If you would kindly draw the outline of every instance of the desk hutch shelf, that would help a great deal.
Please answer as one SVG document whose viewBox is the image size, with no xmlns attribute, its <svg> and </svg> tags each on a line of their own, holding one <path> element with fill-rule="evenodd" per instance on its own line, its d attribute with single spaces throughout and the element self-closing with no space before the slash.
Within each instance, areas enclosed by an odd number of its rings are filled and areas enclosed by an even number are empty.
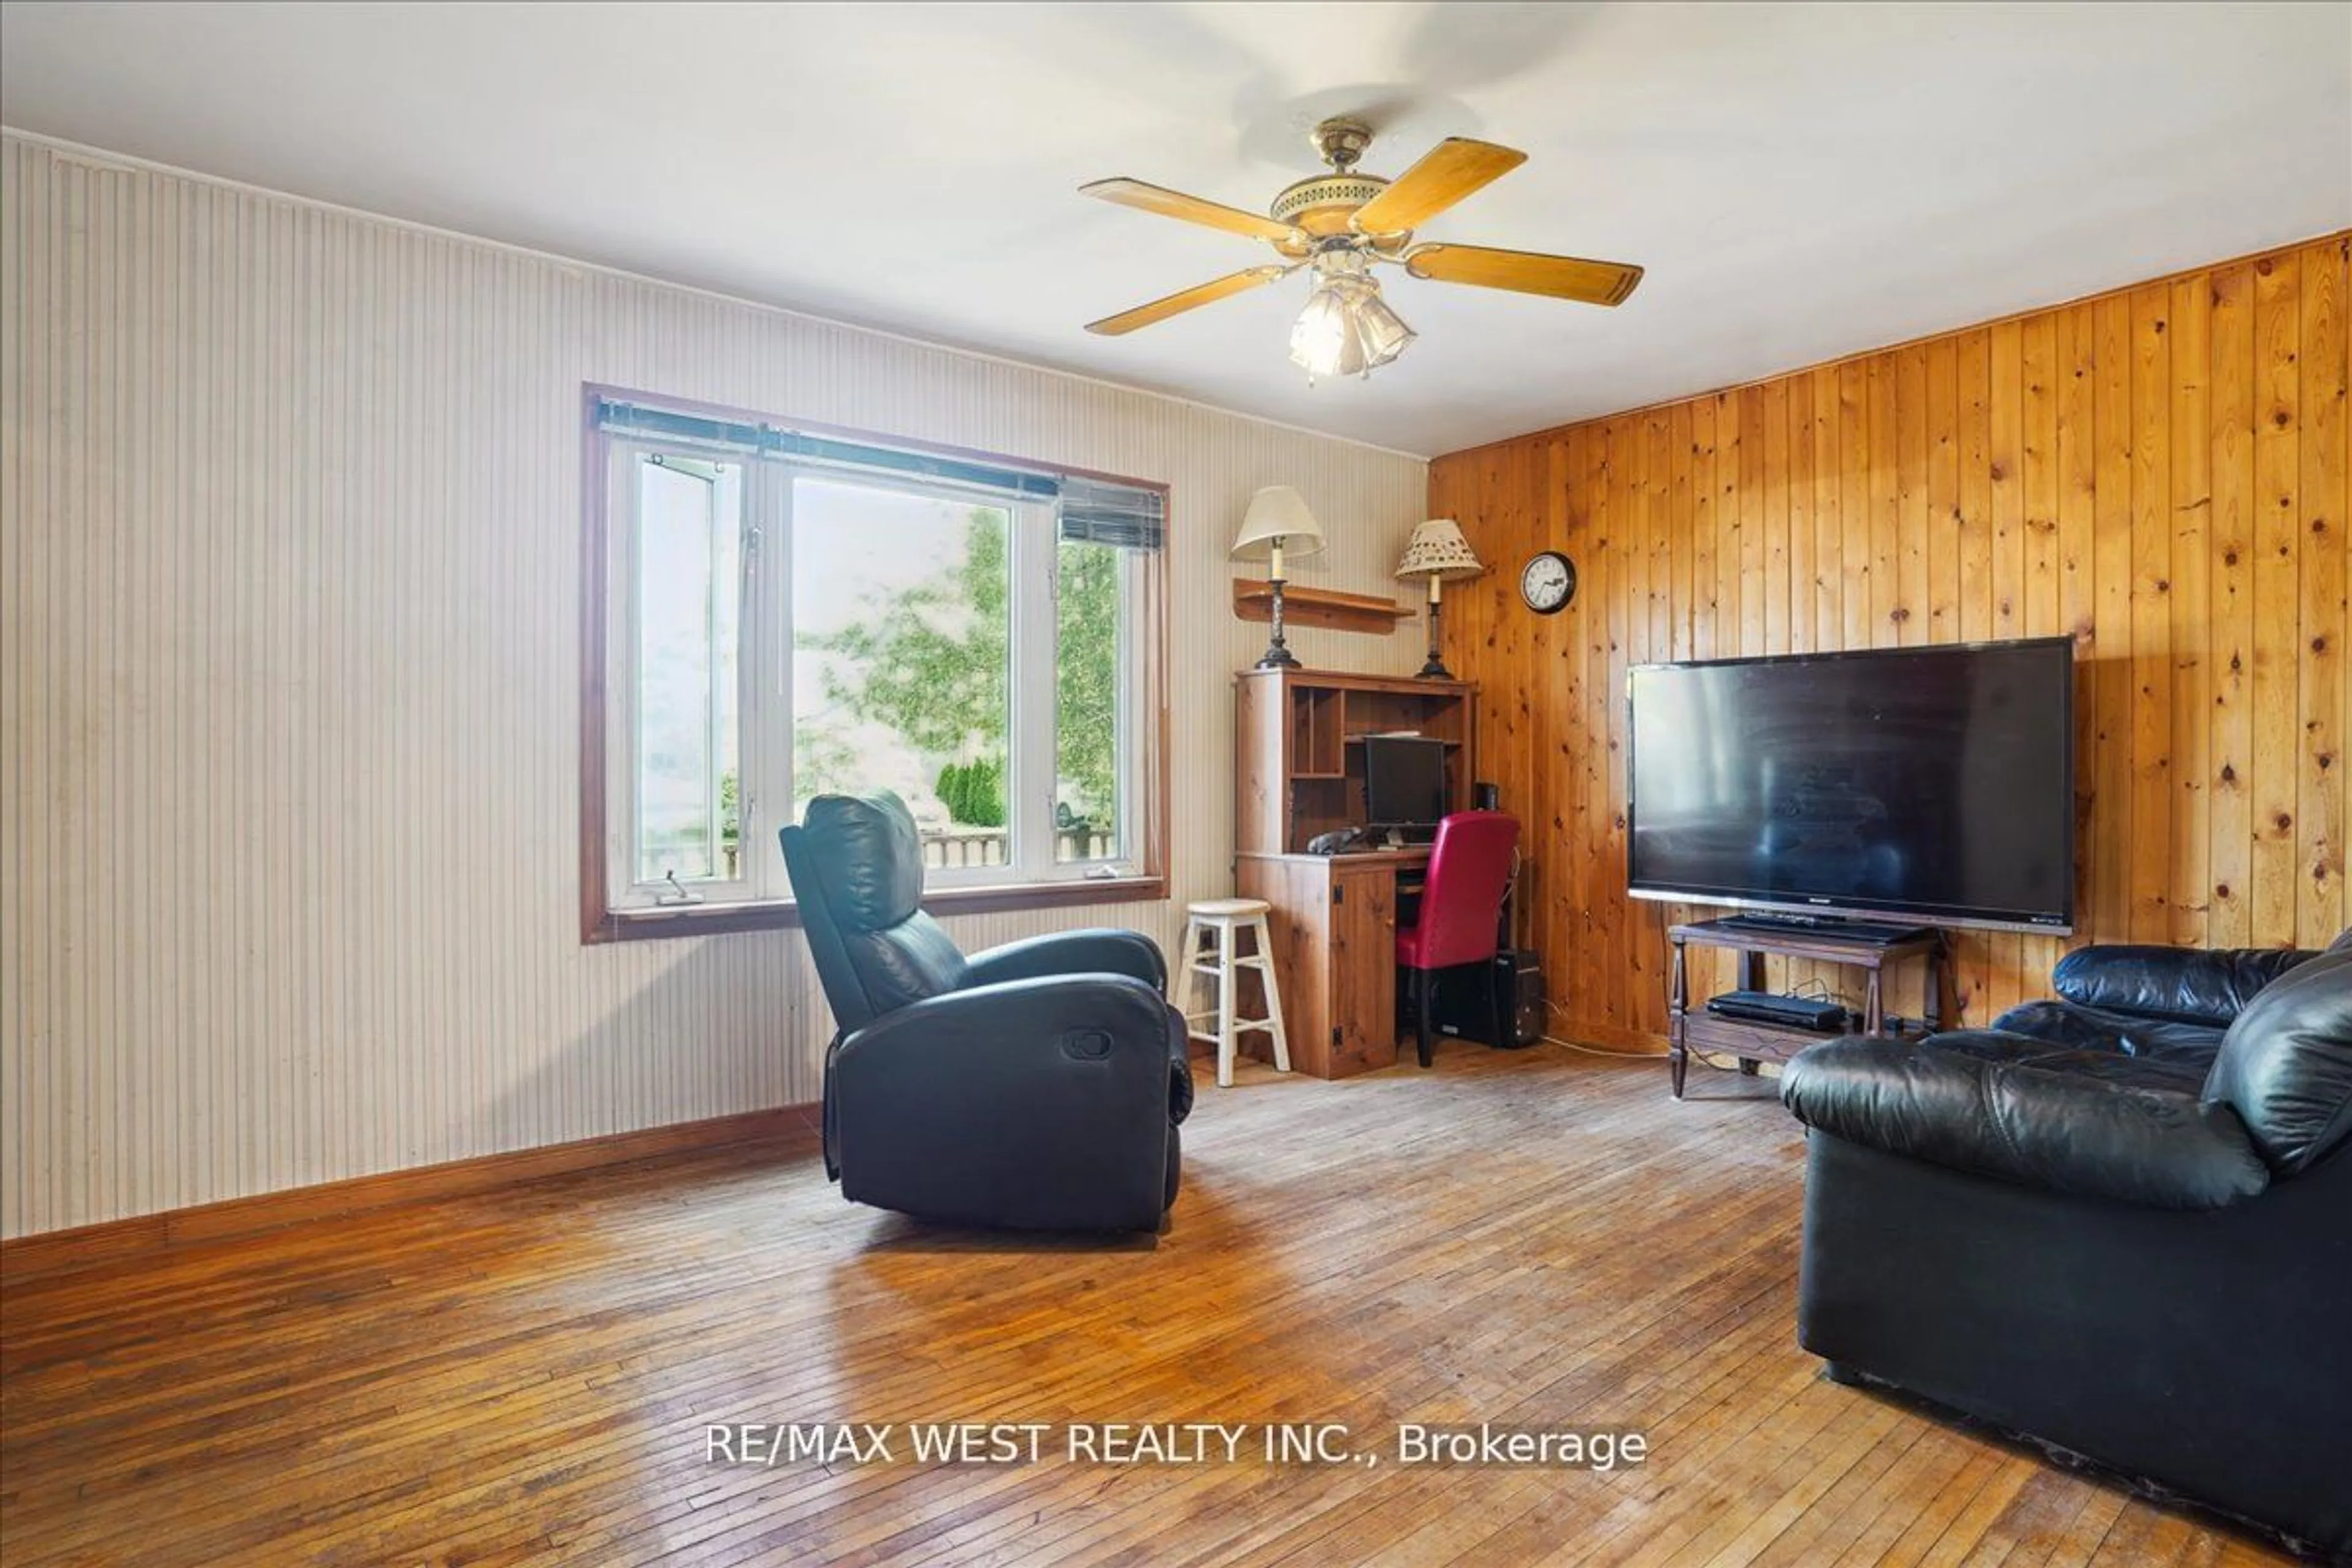
<svg viewBox="0 0 2352 1568">
<path fill-rule="evenodd" d="M 1474 686 L 1461 682 L 1289 669 L 1244 671 L 1236 678 L 1236 888 L 1244 897 L 1265 899 L 1273 908 L 1271 925 L 1294 1067 L 1317 1077 L 1339 1078 L 1392 1065 L 1396 1061 L 1394 937 L 1399 885 L 1417 880 L 1429 858 L 1427 847 L 1326 856 L 1305 853 L 1318 835 L 1365 823 L 1363 738 L 1405 731 L 1445 742 L 1448 808 L 1468 809 L 1474 789 Z"/>
<path fill-rule="evenodd" d="M 1446 782 L 1450 810 L 1469 809 L 1473 781 L 1470 770 L 1474 686 L 1461 682 L 1292 669 L 1250 670 L 1236 677 L 1236 850 L 1261 853 L 1301 853 L 1318 835 L 1366 822 L 1363 738 L 1373 734 L 1408 732 L 1447 743 Z"/>
</svg>

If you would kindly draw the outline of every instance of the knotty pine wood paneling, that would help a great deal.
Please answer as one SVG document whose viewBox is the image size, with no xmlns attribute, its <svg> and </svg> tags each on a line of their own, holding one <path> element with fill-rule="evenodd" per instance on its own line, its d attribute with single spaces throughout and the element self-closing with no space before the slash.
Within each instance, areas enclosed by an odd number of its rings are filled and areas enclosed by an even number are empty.
<svg viewBox="0 0 2352 1568">
<path fill-rule="evenodd" d="M 2063 634 L 2077 639 L 2079 928 L 2074 940 L 1967 932 L 1958 952 L 1961 1017 L 1972 1026 L 2046 990 L 2049 968 L 2068 946 L 2093 941 L 2322 946 L 2345 925 L 2346 739 L 2352 719 L 2346 673 L 2347 236 L 2341 235 L 1688 401 L 1582 423 L 1438 458 L 1431 467 L 1431 514 L 1455 516 L 1491 572 L 1447 591 L 1448 662 L 1481 688 L 1482 770 L 1530 826 L 1521 938 L 1542 952 L 1561 1037 L 1624 1047 L 1659 1044 L 1664 1024 L 1664 925 L 1692 910 L 1629 900 L 1624 892 L 1623 674 L 1639 662 Z M 1517 599 L 1517 568 L 1538 548 L 1567 550 L 1582 574 L 1577 603 L 1555 618 L 1530 616 Z M 1849 986 L 1850 977 L 1775 963 L 1769 983 Z M 1694 982 L 1704 992 L 1731 985 L 1727 958 Z M 1916 1009 L 1916 980 L 1893 1005 Z"/>
<path fill-rule="evenodd" d="M 581 384 L 597 382 L 1169 482 L 1172 900 L 952 919 L 971 948 L 1075 925 L 1118 923 L 1174 942 L 1184 900 L 1231 892 L 1232 675 L 1264 648 L 1265 628 L 1233 616 L 1226 549 L 1253 488 L 1297 484 L 1324 518 L 1330 547 L 1302 563 L 1303 582 L 1379 595 L 1426 497 L 1423 460 L 1160 397 L 12 136 L 0 141 L 0 1236 L 34 1233 L 469 1157 L 814 1100 L 831 1021 L 794 931 L 581 947 L 577 900 Z M 1412 622 L 1389 637 L 1297 630 L 1300 657 L 1322 667 L 1408 674 L 1423 650 Z"/>
</svg>

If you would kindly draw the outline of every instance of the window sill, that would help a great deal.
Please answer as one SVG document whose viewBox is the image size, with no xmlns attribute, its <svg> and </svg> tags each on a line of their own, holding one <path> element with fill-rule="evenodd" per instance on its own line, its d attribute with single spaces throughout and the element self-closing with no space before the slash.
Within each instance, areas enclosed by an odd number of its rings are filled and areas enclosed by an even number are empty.
<svg viewBox="0 0 2352 1568">
<path fill-rule="evenodd" d="M 588 923 L 583 933 L 583 944 L 646 940 L 677 939 L 799 927 L 803 921 L 795 900 L 784 900 L 608 910 Z M 922 908 L 939 917 L 1046 908 L 1061 908 L 1163 900 L 1169 895 L 1165 877 L 1139 876 L 992 886 L 960 886 L 929 891 L 922 898 Z"/>
</svg>

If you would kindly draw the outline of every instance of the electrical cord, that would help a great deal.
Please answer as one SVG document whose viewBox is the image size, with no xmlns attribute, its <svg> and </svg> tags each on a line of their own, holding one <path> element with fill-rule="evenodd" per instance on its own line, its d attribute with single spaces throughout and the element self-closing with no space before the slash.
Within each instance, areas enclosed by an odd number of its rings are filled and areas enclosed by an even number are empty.
<svg viewBox="0 0 2352 1568">
<path fill-rule="evenodd" d="M 1582 1044 L 1547 1032 L 1541 1037 L 1544 1040 L 1587 1055 L 1621 1059 L 1643 1060 L 1664 1060 L 1661 1054 L 1654 1052 L 1610 1049 Z M 1565 1016 L 1566 1008 L 1556 999 L 1547 996 L 1544 1000 L 1548 1013 Z"/>
<path fill-rule="evenodd" d="M 1612 1049 L 1587 1045 L 1547 1032 L 1541 1036 L 1542 1041 L 1591 1056 L 1624 1060 L 1664 1061 L 1664 1053 Z M 1686 1052 L 1689 1058 L 1713 1068 L 1730 1071 L 1738 1068 L 1738 1058 L 1724 1053 L 1693 1050 Z M 1852 1009 L 1854 1005 L 1852 998 L 1842 993 L 1831 992 L 1824 984 L 1817 980 L 1804 983 L 1818 988 L 1818 1000 L 1832 1000 Z M 1566 1009 L 1559 1002 L 1547 995 L 1544 1002 L 1549 1014 L 1565 1016 Z M 1759 1070 L 1778 1077 L 1778 1063 L 1759 1063 Z M 1802 997 L 1807 993 L 1801 987 L 1784 994 Z M 1890 1026 L 1897 1021 L 1890 1016 L 1887 1021 Z"/>
<path fill-rule="evenodd" d="M 1544 1042 L 1590 1056 L 1621 1060 L 1665 1062 L 1668 1058 L 1665 1053 L 1612 1049 L 1587 1045 L 1546 1032 L 1541 1037 Z M 1687 1051 L 1688 1058 L 1714 1068 L 1728 1071 L 1738 1069 L 1738 1058 L 1726 1054 L 1694 1050 Z M 1763 1062 L 1759 1064 L 1759 1075 L 1779 1077 L 1778 1063 Z M 1565 1014 L 1564 1006 L 1548 996 L 1545 1000 L 1548 1012 Z"/>
<path fill-rule="evenodd" d="M 1850 1011 L 1860 1011 L 1859 1005 L 1854 997 L 1849 994 L 1831 989 L 1826 982 L 1817 977 L 1799 984 L 1783 994 L 1799 998 L 1834 1002 L 1844 1006 Z"/>
<path fill-rule="evenodd" d="M 1565 1048 L 1590 1056 L 1625 1060 L 1664 1062 L 1667 1058 L 1663 1053 L 1608 1049 L 1586 1045 L 1547 1033 L 1541 1037 L 1544 1042 L 1559 1046 Z"/>
</svg>

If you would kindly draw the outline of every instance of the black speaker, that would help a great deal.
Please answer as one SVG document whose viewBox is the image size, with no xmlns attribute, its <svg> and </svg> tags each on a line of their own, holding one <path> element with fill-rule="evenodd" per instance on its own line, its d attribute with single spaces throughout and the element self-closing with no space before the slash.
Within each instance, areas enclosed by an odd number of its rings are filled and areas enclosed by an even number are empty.
<svg viewBox="0 0 2352 1568">
<path fill-rule="evenodd" d="M 1526 950 L 1503 950 L 1489 963 L 1464 965 L 1441 972 L 1436 978 L 1432 1010 L 1433 1031 L 1450 1037 L 1468 1039 L 1503 1048 L 1518 1048 L 1538 1043 L 1546 1024 L 1544 987 L 1536 952 Z"/>
<path fill-rule="evenodd" d="M 1473 804 L 1475 809 L 1483 811 L 1499 810 L 1499 788 L 1495 783 L 1480 781 L 1474 784 Z"/>
</svg>

